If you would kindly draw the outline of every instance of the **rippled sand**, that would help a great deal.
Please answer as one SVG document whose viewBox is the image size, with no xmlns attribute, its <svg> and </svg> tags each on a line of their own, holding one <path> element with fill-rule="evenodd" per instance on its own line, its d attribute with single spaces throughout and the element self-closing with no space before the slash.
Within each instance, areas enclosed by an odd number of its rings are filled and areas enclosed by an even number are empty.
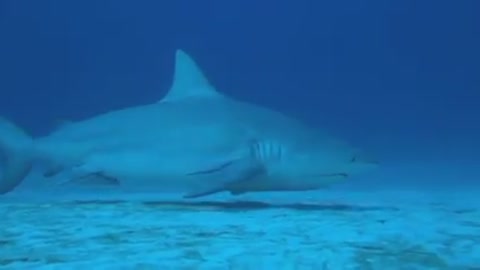
<svg viewBox="0 0 480 270">
<path fill-rule="evenodd" d="M 437 193 L 407 192 L 366 192 L 324 191 L 316 193 L 297 194 L 295 198 L 288 195 L 269 196 L 258 194 L 238 198 L 228 197 L 209 201 L 159 200 L 147 202 L 133 201 L 91 201 L 23 202 L 19 200 L 0 200 L 0 269 L 255 269 L 334 269 L 409 269 L 480 269 L 480 192 L 441 192 Z"/>
</svg>

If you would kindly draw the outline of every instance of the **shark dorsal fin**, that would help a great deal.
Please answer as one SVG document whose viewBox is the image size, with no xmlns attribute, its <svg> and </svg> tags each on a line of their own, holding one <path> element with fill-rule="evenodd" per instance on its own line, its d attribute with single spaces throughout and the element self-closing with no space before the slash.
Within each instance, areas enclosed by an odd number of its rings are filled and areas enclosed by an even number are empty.
<svg viewBox="0 0 480 270">
<path fill-rule="evenodd" d="M 219 97 L 220 95 L 216 90 L 209 82 L 195 61 L 187 54 L 181 50 L 176 50 L 174 76 L 171 88 L 166 95 L 160 102 L 179 100 L 192 97 Z"/>
</svg>

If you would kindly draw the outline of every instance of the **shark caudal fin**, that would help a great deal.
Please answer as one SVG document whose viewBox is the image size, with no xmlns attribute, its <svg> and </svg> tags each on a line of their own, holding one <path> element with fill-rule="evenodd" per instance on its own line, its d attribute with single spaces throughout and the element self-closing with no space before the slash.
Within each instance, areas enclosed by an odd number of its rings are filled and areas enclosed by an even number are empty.
<svg viewBox="0 0 480 270">
<path fill-rule="evenodd" d="M 3 174 L 0 177 L 0 194 L 4 194 L 11 191 L 20 184 L 30 171 L 32 164 L 31 145 L 33 140 L 25 132 L 6 119 L 0 117 L 0 153 L 4 158 Z"/>
</svg>

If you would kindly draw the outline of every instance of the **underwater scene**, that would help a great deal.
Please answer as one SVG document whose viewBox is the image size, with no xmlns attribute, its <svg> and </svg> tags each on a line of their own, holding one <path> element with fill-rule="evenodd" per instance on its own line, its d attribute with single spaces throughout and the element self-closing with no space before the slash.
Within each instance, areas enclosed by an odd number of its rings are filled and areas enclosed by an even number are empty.
<svg viewBox="0 0 480 270">
<path fill-rule="evenodd" d="M 139 270 L 155 269 L 258 270 L 480 270 L 480 16 L 480 2 L 473 0 L 451 1 L 371 1 L 357 0 L 325 1 L 303 0 L 296 1 L 210 0 L 145 1 L 109 0 L 62 1 L 0 0 L 0 270 L 106 269 Z"/>
</svg>

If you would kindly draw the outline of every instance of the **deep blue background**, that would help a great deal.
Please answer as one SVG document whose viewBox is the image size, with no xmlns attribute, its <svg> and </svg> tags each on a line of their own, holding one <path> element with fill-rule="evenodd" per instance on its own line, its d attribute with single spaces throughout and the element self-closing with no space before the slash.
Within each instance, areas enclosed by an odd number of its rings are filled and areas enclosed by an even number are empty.
<svg viewBox="0 0 480 270">
<path fill-rule="evenodd" d="M 47 133 L 60 121 L 80 119 L 113 109 L 156 101 L 163 95 L 171 83 L 174 50 L 182 47 L 199 62 L 210 79 L 220 90 L 238 98 L 275 108 L 316 124 L 375 153 L 387 164 L 402 163 L 406 165 L 396 175 L 412 176 L 409 170 L 429 167 L 428 172 L 438 171 L 435 177 L 444 176 L 451 181 L 477 181 L 480 176 L 480 72 L 480 1 L 420 1 L 416 0 L 382 1 L 343 0 L 339 1 L 292 0 L 265 1 L 251 0 L 179 1 L 131 1 L 119 0 L 97 1 L 45 1 L 1 0 L 0 8 L 0 114 L 10 118 L 36 135 Z"/>
</svg>

